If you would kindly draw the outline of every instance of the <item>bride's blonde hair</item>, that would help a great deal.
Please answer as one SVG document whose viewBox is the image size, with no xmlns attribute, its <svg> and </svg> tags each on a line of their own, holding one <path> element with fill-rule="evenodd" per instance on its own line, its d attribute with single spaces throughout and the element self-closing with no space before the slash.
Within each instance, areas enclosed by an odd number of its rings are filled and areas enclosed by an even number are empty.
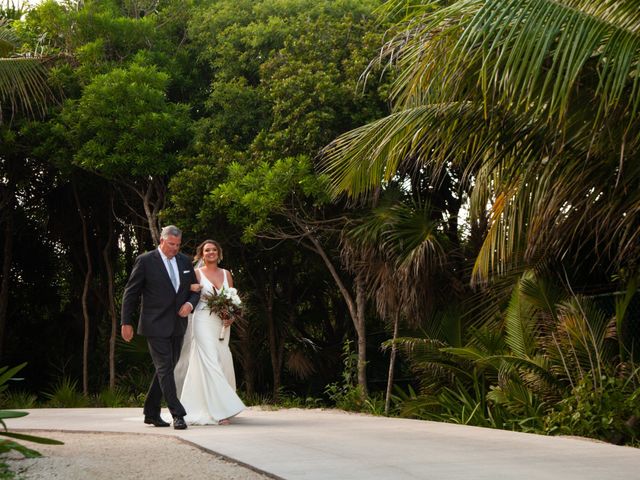
<svg viewBox="0 0 640 480">
<path fill-rule="evenodd" d="M 194 259 L 194 261 L 199 265 L 204 265 L 203 256 L 203 250 L 206 244 L 213 244 L 218 250 L 218 263 L 223 260 L 223 250 L 220 244 L 216 240 L 207 239 L 202 242 L 196 249 L 196 253 Z"/>
</svg>

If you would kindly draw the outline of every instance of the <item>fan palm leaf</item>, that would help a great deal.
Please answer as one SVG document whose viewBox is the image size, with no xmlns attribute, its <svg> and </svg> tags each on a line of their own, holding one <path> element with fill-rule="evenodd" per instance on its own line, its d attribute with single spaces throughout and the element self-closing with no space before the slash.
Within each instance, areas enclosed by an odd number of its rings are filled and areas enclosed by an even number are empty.
<svg viewBox="0 0 640 480">
<path fill-rule="evenodd" d="M 0 120 L 2 120 L 2 111 L 9 111 L 13 112 L 24 111 L 29 114 L 44 113 L 44 107 L 47 99 L 52 95 L 47 83 L 46 70 L 41 59 L 29 56 L 13 54 L 17 47 L 17 39 L 5 22 L 0 19 Z"/>
<path fill-rule="evenodd" d="M 558 308 L 560 321 L 555 333 L 557 352 L 551 346 L 550 353 L 563 356 L 563 363 L 569 366 L 568 371 L 580 374 L 584 372 L 593 372 L 595 380 L 601 378 L 606 371 L 608 365 L 615 364 L 614 360 L 617 353 L 617 340 L 610 335 L 616 330 L 609 327 L 616 320 L 607 315 L 591 300 L 580 297 L 574 297 L 569 300 L 560 304 Z"/>
<path fill-rule="evenodd" d="M 433 288 L 431 293 L 426 293 L 421 289 L 403 288 L 403 285 L 420 285 L 428 284 L 447 262 L 446 238 L 439 230 L 439 222 L 435 220 L 432 206 L 425 202 L 391 198 L 390 203 L 385 200 L 384 204 L 374 209 L 370 215 L 348 229 L 345 234 L 343 253 L 348 263 L 363 275 L 378 311 L 385 318 L 392 318 L 399 312 L 412 323 L 417 324 L 424 319 L 434 301 Z"/>
</svg>

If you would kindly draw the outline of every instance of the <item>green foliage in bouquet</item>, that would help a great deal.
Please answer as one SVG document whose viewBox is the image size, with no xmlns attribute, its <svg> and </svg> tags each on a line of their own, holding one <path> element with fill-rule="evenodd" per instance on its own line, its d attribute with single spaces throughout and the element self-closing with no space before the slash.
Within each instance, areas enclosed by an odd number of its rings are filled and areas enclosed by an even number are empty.
<svg viewBox="0 0 640 480">
<path fill-rule="evenodd" d="M 222 319 L 229 319 L 235 321 L 242 319 L 243 304 L 235 288 L 223 288 L 219 293 L 205 294 L 202 297 L 211 313 L 218 315 Z"/>
</svg>

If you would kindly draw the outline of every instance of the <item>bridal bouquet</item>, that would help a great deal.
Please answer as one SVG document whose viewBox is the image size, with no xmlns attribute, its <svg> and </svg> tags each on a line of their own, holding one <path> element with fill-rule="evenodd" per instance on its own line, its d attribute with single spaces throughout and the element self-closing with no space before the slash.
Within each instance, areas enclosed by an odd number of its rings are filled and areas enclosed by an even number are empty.
<svg viewBox="0 0 640 480">
<path fill-rule="evenodd" d="M 218 293 L 208 294 L 203 296 L 203 297 L 210 312 L 219 316 L 223 323 L 219 336 L 219 340 L 224 340 L 225 330 L 224 320 L 229 320 L 233 322 L 241 319 L 242 307 L 242 302 L 235 288 L 224 288 Z"/>
</svg>

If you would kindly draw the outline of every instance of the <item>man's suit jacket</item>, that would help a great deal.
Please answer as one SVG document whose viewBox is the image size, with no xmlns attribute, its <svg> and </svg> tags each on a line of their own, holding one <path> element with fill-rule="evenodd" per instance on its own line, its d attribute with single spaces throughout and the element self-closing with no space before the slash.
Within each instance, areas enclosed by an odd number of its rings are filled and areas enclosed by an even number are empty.
<svg viewBox="0 0 640 480">
<path fill-rule="evenodd" d="M 121 314 L 121 325 L 131 325 L 134 314 L 142 296 L 142 303 L 137 330 L 138 334 L 150 337 L 169 337 L 175 335 L 184 335 L 187 323 L 187 318 L 178 316 L 178 311 L 185 302 L 190 302 L 195 309 L 200 293 L 190 291 L 190 284 L 198 283 L 191 261 L 184 255 L 180 253 L 175 256 L 180 277 L 179 291 L 175 291 L 160 252 L 157 249 L 140 255 L 136 260 L 134 266 L 124 291 Z"/>
</svg>

